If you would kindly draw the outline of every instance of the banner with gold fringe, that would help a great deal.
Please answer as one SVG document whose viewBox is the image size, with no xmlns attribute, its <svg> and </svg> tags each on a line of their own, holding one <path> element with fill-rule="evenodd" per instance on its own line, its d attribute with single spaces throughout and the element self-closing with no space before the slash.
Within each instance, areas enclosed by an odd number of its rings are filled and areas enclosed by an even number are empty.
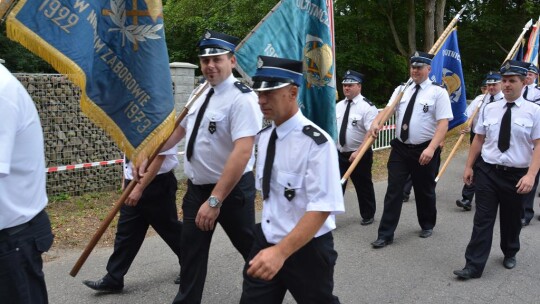
<svg viewBox="0 0 540 304">
<path fill-rule="evenodd" d="M 168 54 L 164 35 L 161 0 L 20 0 L 16 7 L 9 13 L 6 24 L 8 38 L 18 42 L 48 62 L 61 73 L 66 75 L 82 89 L 81 106 L 83 112 L 94 122 L 108 133 L 127 156 L 136 162 L 152 153 L 172 132 L 174 125 L 174 104 Z"/>
</svg>

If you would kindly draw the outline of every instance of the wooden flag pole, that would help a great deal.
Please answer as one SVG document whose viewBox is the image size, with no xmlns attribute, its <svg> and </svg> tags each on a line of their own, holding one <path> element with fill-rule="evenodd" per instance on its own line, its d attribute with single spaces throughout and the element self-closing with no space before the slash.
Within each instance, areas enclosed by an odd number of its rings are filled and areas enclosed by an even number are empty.
<svg viewBox="0 0 540 304">
<path fill-rule="evenodd" d="M 406 84 L 402 86 L 402 89 L 396 97 L 386 107 L 383 111 L 381 118 L 378 123 L 379 130 L 386 122 L 394 112 L 405 91 L 413 82 L 410 77 Z M 347 170 L 341 179 L 341 183 L 344 184 L 350 176 L 365 153 L 369 149 L 373 143 L 375 139 L 375 137 L 371 135 L 368 139 L 365 140 L 360 148 L 358 153 L 356 157 Z M 445 29 L 444 31 L 430 50 L 428 54 L 432 54 L 436 53 L 447 38 L 451 32 L 466 8 L 466 4 L 452 20 Z"/>
<path fill-rule="evenodd" d="M 4 23 L 12 9 L 13 9 L 19 0 L 0 0 L 0 24 Z"/>
<path fill-rule="evenodd" d="M 454 156 L 465 135 L 466 134 L 461 134 L 450 153 L 442 167 L 439 173 L 435 179 L 435 182 L 438 182 L 440 178 L 446 170 L 447 167 Z M 516 41 L 514 45 L 503 62 L 503 63 L 512 58 L 517 50 L 524 36 L 529 29 L 532 25 L 532 18 L 524 27 L 522 32 Z M 485 103 L 485 100 L 488 94 L 486 93 L 481 103 L 480 103 L 466 123 L 469 128 L 472 126 L 472 122 L 475 117 L 479 111 L 480 107 Z"/>
<path fill-rule="evenodd" d="M 532 25 L 533 20 L 532 19 L 527 22 L 522 31 L 522 32 L 516 41 L 514 45 L 508 54 L 506 58 L 503 63 L 512 58 L 513 58 L 521 43 L 521 41 L 524 37 L 525 35 Z"/>
<path fill-rule="evenodd" d="M 70 272 L 71 277 L 75 277 L 102 236 L 122 206 L 124 202 L 138 183 L 133 179 L 124 190 L 120 198 L 115 203 L 113 207 L 105 219 L 101 223 L 99 227 L 75 264 Z M 178 127 L 180 123 L 187 114 L 193 103 L 205 90 L 208 86 L 208 81 L 198 87 L 190 100 L 186 104 L 182 111 L 176 119 L 175 121 L 174 130 Z M 150 157 L 148 161 L 148 167 L 161 151 L 162 147 L 166 144 L 165 140 L 154 152 Z"/>
</svg>

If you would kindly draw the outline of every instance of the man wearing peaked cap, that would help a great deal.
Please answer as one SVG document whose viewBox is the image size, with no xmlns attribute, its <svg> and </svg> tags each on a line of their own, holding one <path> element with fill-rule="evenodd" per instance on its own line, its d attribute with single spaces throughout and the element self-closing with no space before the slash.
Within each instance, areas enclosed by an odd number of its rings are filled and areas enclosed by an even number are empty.
<svg viewBox="0 0 540 304">
<path fill-rule="evenodd" d="M 355 159 L 374 118 L 378 115 L 378 111 L 371 101 L 364 97 L 361 93 L 364 75 L 352 70 L 347 70 L 344 76 L 342 83 L 345 99 L 336 104 L 336 120 L 339 132 L 337 142 L 338 156 L 341 176 L 343 176 Z M 361 218 L 360 225 L 368 225 L 373 223 L 376 209 L 376 203 L 372 177 L 373 150 L 369 148 L 351 174 L 350 178 L 356 190 L 357 197 Z M 344 193 L 346 188 L 347 182 L 342 187 Z"/>
<path fill-rule="evenodd" d="M 385 198 L 383 213 L 379 227 L 377 239 L 370 244 L 375 248 L 381 248 L 393 242 L 394 233 L 399 221 L 403 200 L 403 191 L 405 183 L 410 174 L 414 189 L 418 220 L 421 230 L 419 235 L 422 239 L 430 237 L 436 223 L 437 211 L 436 207 L 435 178 L 439 168 L 440 160 L 441 145 L 448 129 L 448 121 L 453 118 L 449 96 L 447 90 L 429 80 L 433 55 L 422 52 L 415 52 L 410 58 L 410 76 L 413 82 L 409 87 L 400 86 L 396 88 L 389 102 L 392 108 L 397 101 L 396 112 L 396 138 L 391 141 L 392 148 L 388 163 L 388 186 Z M 374 119 L 369 134 L 376 137 L 379 130 L 379 122 L 384 113 L 382 112 Z M 397 96 L 401 96 L 401 100 L 395 100 Z"/>
<path fill-rule="evenodd" d="M 523 97 L 528 100 L 534 102 L 538 104 L 540 104 L 540 90 L 537 85 L 536 81 L 538 78 L 538 74 L 539 72 L 537 67 L 532 63 L 530 63 L 528 67 L 527 76 L 525 81 L 525 85 L 523 93 Z"/>
<path fill-rule="evenodd" d="M 472 235 L 465 253 L 466 264 L 463 269 L 453 271 L 461 279 L 479 278 L 482 274 L 491 250 L 494 225 L 499 207 L 501 237 L 500 246 L 504 255 L 503 266 L 508 269 L 516 267 L 516 255 L 520 248 L 519 236 L 522 226 L 521 222 L 522 204 L 526 196 L 532 189 L 540 167 L 540 107 L 523 99 L 522 92 L 528 68 L 527 63 L 509 60 L 500 68 L 504 98 L 486 105 L 475 127 L 476 134 L 470 149 L 463 176 L 464 183 L 470 184 L 474 177 L 476 185 L 476 209 L 474 218 Z M 472 170 L 477 158 L 476 169 Z"/>
<path fill-rule="evenodd" d="M 538 78 L 538 68 L 533 64 L 535 63 L 530 63 L 525 81 L 525 87 L 523 90 L 523 97 L 528 100 L 537 104 L 540 105 L 540 89 L 537 85 L 536 82 Z M 522 222 L 522 226 L 527 226 L 530 222 L 534 215 L 534 201 L 539 181 L 540 176 L 537 176 L 533 190 L 528 194 L 523 207 Z"/>
<path fill-rule="evenodd" d="M 336 149 L 330 136 L 301 114 L 297 102 L 299 87 L 303 84 L 302 69 L 302 62 L 288 59 L 260 56 L 258 60 L 258 68 L 253 78 L 253 88 L 259 93 L 259 106 L 265 118 L 272 121 L 271 125 L 261 131 L 257 139 L 258 153 L 256 168 L 256 186 L 261 192 L 264 200 L 261 223 L 256 226 L 254 244 L 244 269 L 243 291 L 240 304 L 269 304 L 282 303 L 287 289 L 298 303 L 339 303 L 338 298 L 333 295 L 333 275 L 337 254 L 334 249 L 332 231 L 336 228 L 335 214 L 344 213 L 344 204 L 341 190 Z"/>
<path fill-rule="evenodd" d="M 483 109 L 488 103 L 500 100 L 504 97 L 501 91 L 501 83 L 502 77 L 499 72 L 490 71 L 484 80 L 487 87 L 487 92 L 476 97 L 469 105 L 466 109 L 465 113 L 467 117 L 471 117 L 478 106 L 481 106 L 477 114 L 472 121 L 471 128 L 465 128 L 460 132 L 463 133 L 470 132 L 470 142 L 471 144 L 475 136 L 474 129 L 478 121 L 478 117 L 483 114 Z M 464 184 L 462 191 L 462 200 L 456 200 L 456 205 L 462 208 L 466 211 L 470 211 L 472 207 L 472 201 L 474 196 L 475 186 L 474 185 L 474 180 L 470 185 Z M 473 166 L 474 169 L 477 166 Z"/>
<path fill-rule="evenodd" d="M 253 167 L 255 161 L 253 150 L 255 136 L 261 127 L 262 117 L 257 107 L 256 94 L 233 76 L 232 71 L 236 64 L 234 53 L 238 38 L 209 30 L 204 33 L 198 44 L 201 70 L 209 85 L 195 101 L 185 118 L 175 130 L 164 148 L 176 143 L 186 136 L 186 145 L 184 159 L 184 170 L 188 180 L 187 191 L 183 200 L 184 226 L 181 239 L 181 271 L 179 291 L 173 303 L 201 303 L 208 264 L 208 257 L 212 236 L 217 222 L 221 225 L 242 257 L 246 260 L 253 242 L 253 230 L 255 223 L 254 203 L 255 193 Z"/>
</svg>

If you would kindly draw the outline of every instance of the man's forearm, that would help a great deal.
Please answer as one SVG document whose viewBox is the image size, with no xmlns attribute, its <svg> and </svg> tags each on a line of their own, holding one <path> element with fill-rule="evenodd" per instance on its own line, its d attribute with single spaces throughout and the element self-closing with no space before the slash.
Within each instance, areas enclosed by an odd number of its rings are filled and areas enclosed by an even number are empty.
<svg viewBox="0 0 540 304">
<path fill-rule="evenodd" d="M 540 139 L 538 139 L 534 141 L 534 148 L 532 156 L 532 158 L 527 174 L 532 174 L 530 175 L 536 176 L 538 173 L 540 169 Z"/>
<path fill-rule="evenodd" d="M 443 141 L 448 130 L 448 121 L 447 119 L 443 119 L 438 121 L 434 135 L 429 145 L 429 147 L 433 149 L 434 150 L 438 148 Z"/>
<path fill-rule="evenodd" d="M 288 257 L 308 243 L 315 235 L 324 223 L 330 214 L 330 212 L 314 211 L 307 211 L 290 233 L 277 244 L 276 245 L 285 257 Z"/>
<path fill-rule="evenodd" d="M 252 154 L 254 140 L 254 136 L 237 139 L 236 143 L 224 167 L 224 169 L 220 178 L 213 190 L 211 195 L 215 196 L 222 201 L 225 200 L 242 176 L 248 162 Z"/>
<path fill-rule="evenodd" d="M 480 154 L 482 145 L 483 145 L 485 137 L 485 135 L 483 135 L 477 134 L 473 140 L 473 141 L 469 150 L 468 158 L 466 164 L 466 168 L 472 168 L 476 160 Z"/>
<path fill-rule="evenodd" d="M 146 174 L 141 178 L 139 183 L 135 186 L 141 188 L 141 190 L 144 190 L 152 181 L 155 177 L 159 171 L 165 159 L 165 155 L 157 155 L 153 162 L 150 165 L 147 170 Z"/>
</svg>

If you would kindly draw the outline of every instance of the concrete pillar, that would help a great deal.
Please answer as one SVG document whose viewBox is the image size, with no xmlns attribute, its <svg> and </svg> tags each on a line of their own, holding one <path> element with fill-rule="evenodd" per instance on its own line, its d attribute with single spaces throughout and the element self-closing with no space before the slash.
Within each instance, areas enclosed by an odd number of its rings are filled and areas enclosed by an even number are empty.
<svg viewBox="0 0 540 304">
<path fill-rule="evenodd" d="M 175 104 L 175 108 L 178 114 L 181 112 L 187 102 L 188 98 L 195 87 L 196 80 L 195 75 L 195 70 L 199 67 L 190 63 L 174 62 L 169 64 L 171 73 Z M 184 179 L 183 160 L 183 154 L 178 155 L 179 160 L 179 164 L 175 170 L 176 179 Z M 183 139 L 178 146 L 178 151 L 183 152 L 185 144 Z"/>
</svg>

